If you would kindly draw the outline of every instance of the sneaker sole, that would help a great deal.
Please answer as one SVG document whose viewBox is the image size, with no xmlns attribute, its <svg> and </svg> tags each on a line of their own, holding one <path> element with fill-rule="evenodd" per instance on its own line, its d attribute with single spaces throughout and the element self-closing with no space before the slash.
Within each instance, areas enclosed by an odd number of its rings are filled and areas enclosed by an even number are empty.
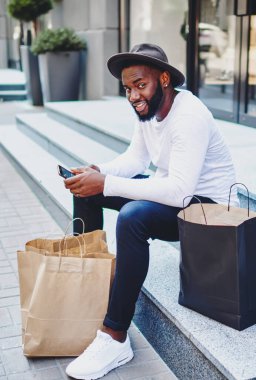
<svg viewBox="0 0 256 380">
<path fill-rule="evenodd" d="M 105 369 L 101 371 L 88 376 L 81 376 L 73 375 L 70 373 L 66 372 L 68 376 L 72 377 L 79 380 L 96 380 L 103 377 L 104 376 L 112 370 L 113 370 L 127 363 L 134 358 L 134 354 L 132 350 L 128 350 L 130 351 L 126 354 L 123 354 L 122 357 L 113 362 L 108 366 L 104 368 Z"/>
</svg>

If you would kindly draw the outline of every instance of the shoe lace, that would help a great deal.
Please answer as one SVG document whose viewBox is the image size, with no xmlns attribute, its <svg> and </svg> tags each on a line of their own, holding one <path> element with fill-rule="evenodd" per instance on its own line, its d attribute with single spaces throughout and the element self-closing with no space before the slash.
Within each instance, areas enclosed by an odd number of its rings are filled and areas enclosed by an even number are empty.
<svg viewBox="0 0 256 380">
<path fill-rule="evenodd" d="M 90 344 L 84 352 L 84 353 L 92 358 L 93 357 L 108 345 L 111 341 L 111 337 L 107 336 L 99 335 L 97 335 L 93 342 Z"/>
</svg>

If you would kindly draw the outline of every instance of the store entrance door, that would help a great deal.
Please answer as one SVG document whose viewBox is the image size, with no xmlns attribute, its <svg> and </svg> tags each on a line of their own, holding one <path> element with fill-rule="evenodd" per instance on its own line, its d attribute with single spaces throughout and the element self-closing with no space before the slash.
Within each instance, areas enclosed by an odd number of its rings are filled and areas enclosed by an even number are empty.
<svg viewBox="0 0 256 380">
<path fill-rule="evenodd" d="M 233 0 L 201 0 L 200 5 L 199 30 L 199 61 L 199 96 L 204 103 L 211 109 L 215 117 L 219 117 L 223 119 L 248 125 L 256 126 L 256 96 L 255 92 L 256 82 L 256 16 L 240 15 L 235 15 L 235 5 Z"/>
<path fill-rule="evenodd" d="M 256 15 L 241 17 L 242 43 L 240 63 L 240 100 L 238 110 L 238 122 L 251 126 L 256 127 Z"/>
</svg>

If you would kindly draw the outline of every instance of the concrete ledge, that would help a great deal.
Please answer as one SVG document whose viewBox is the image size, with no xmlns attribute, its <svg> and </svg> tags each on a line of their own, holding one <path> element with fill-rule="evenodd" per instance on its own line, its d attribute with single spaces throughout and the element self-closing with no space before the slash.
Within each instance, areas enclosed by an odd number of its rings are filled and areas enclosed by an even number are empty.
<svg viewBox="0 0 256 380">
<path fill-rule="evenodd" d="M 182 379 L 218 379 L 211 366 L 208 366 L 207 361 L 213 364 L 214 368 L 226 378 L 231 380 L 248 380 L 256 377 L 256 345 L 252 342 L 256 342 L 256 325 L 240 332 L 186 308 L 178 304 L 179 282 L 179 251 L 166 242 L 156 240 L 151 243 L 150 250 L 150 265 L 148 275 L 144 284 L 144 293 L 151 299 L 150 307 L 156 308 L 154 314 L 159 317 L 150 319 L 139 316 L 134 319 L 149 341 L 154 345 L 160 354 L 178 377 Z M 173 345 L 167 339 L 166 344 L 162 343 L 162 336 L 168 333 L 169 326 L 166 322 L 165 318 L 170 321 L 170 326 L 174 325 L 184 337 L 181 337 L 189 348 L 189 361 L 182 347 L 176 346 L 175 339 Z M 191 372 L 200 371 L 201 366 L 201 377 L 191 376 Z M 157 326 L 152 327 L 154 320 L 158 321 Z M 160 327 L 159 336 L 157 333 L 158 323 Z M 157 340 L 161 335 L 161 345 Z M 201 352 L 203 357 L 199 356 L 197 351 Z M 200 358 L 200 366 L 196 360 Z M 159 316 L 162 312 L 163 321 Z M 208 371 L 212 372 L 210 377 Z"/>
<path fill-rule="evenodd" d="M 89 137 L 100 138 L 98 141 L 106 145 L 117 152 L 121 153 L 125 150 L 131 140 L 135 118 L 134 112 L 125 98 L 108 97 L 104 100 L 98 101 L 92 101 L 56 103 L 50 103 L 46 104 L 46 111 L 53 117 L 81 133 L 88 134 Z M 242 182 L 247 186 L 250 192 L 250 207 L 256 209 L 256 183 L 255 179 L 256 167 L 256 157 L 255 153 L 256 139 L 256 129 L 220 120 L 215 120 L 229 147 L 234 163 L 237 175 L 237 182 Z M 239 187 L 239 194 L 241 195 L 242 207 L 244 207 L 244 195 L 246 194 L 243 187 Z M 94 131 L 99 132 L 94 135 Z M 89 126 L 90 131 L 87 130 Z"/>
</svg>

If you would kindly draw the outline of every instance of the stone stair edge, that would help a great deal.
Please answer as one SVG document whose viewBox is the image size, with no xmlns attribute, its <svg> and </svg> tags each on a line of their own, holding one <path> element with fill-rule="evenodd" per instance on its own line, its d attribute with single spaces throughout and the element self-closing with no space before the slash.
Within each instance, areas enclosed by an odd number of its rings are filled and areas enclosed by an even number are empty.
<svg viewBox="0 0 256 380">
<path fill-rule="evenodd" d="M 117 153 L 111 149 L 88 137 L 81 134 L 76 131 L 72 130 L 54 119 L 51 119 L 45 112 L 33 114 L 29 113 L 21 113 L 16 115 L 16 120 L 19 126 L 20 124 L 34 133 L 63 151 L 70 156 L 74 157 L 75 160 L 79 162 L 79 165 L 87 164 L 95 161 L 95 153 L 96 151 L 108 161 L 116 157 Z M 61 128 L 65 130 L 65 133 L 56 136 L 51 129 L 51 127 L 60 129 Z M 47 123 L 47 129 L 43 130 L 41 125 L 37 125 L 41 123 L 41 119 Z M 68 138 L 72 135 L 72 141 Z"/>
<path fill-rule="evenodd" d="M 86 120 L 80 116 L 74 115 L 68 110 L 61 110 L 57 107 L 62 105 L 54 102 L 52 103 L 46 103 L 45 105 L 45 109 L 48 114 L 54 117 L 58 120 L 58 118 L 61 118 L 61 122 L 65 123 L 67 126 L 70 121 L 72 121 L 80 125 L 84 125 L 90 128 L 119 140 L 126 144 L 130 144 L 130 137 L 125 136 L 118 131 L 113 131 L 106 128 L 102 124 L 100 125 L 95 123 L 91 121 Z M 84 101 L 85 105 L 88 102 L 97 102 L 102 103 L 103 101 L 104 105 L 107 101 L 96 100 L 94 101 Z M 81 105 L 82 101 L 81 103 L 81 100 L 79 105 Z"/>
<path fill-rule="evenodd" d="M 47 113 L 49 110 L 51 115 L 51 113 L 58 115 L 62 118 L 61 121 L 65 121 L 65 117 L 67 119 L 67 123 L 72 120 L 81 124 L 85 124 L 84 120 L 80 118 L 74 117 L 68 112 L 64 111 L 64 109 L 62 113 L 61 108 L 62 107 L 61 103 L 56 103 L 46 103 L 45 108 Z M 95 104 L 97 103 L 102 104 L 106 104 L 111 101 L 113 102 L 112 98 L 106 100 L 84 101 L 83 102 L 87 104 L 91 102 Z M 250 190 L 249 193 L 250 200 L 252 200 L 254 208 L 256 208 L 256 192 Z M 131 139 L 130 137 L 126 137 L 124 140 L 123 137 L 117 134 L 110 133 L 113 137 L 125 141 L 125 143 L 129 144 Z M 102 133 L 102 127 L 91 122 L 87 124 L 90 128 L 97 130 Z M 238 185 L 238 192 L 243 196 L 247 196 L 246 190 L 240 185 Z M 227 124 L 229 129 L 231 124 L 227 122 L 221 121 L 217 121 L 222 129 Z M 124 100 L 113 100 L 116 102 L 124 102 Z M 107 133 L 107 129 L 104 129 L 104 133 L 108 134 Z M 75 104 L 78 108 L 80 104 L 76 103 Z M 130 115 L 130 113 L 127 114 Z"/>
</svg>

